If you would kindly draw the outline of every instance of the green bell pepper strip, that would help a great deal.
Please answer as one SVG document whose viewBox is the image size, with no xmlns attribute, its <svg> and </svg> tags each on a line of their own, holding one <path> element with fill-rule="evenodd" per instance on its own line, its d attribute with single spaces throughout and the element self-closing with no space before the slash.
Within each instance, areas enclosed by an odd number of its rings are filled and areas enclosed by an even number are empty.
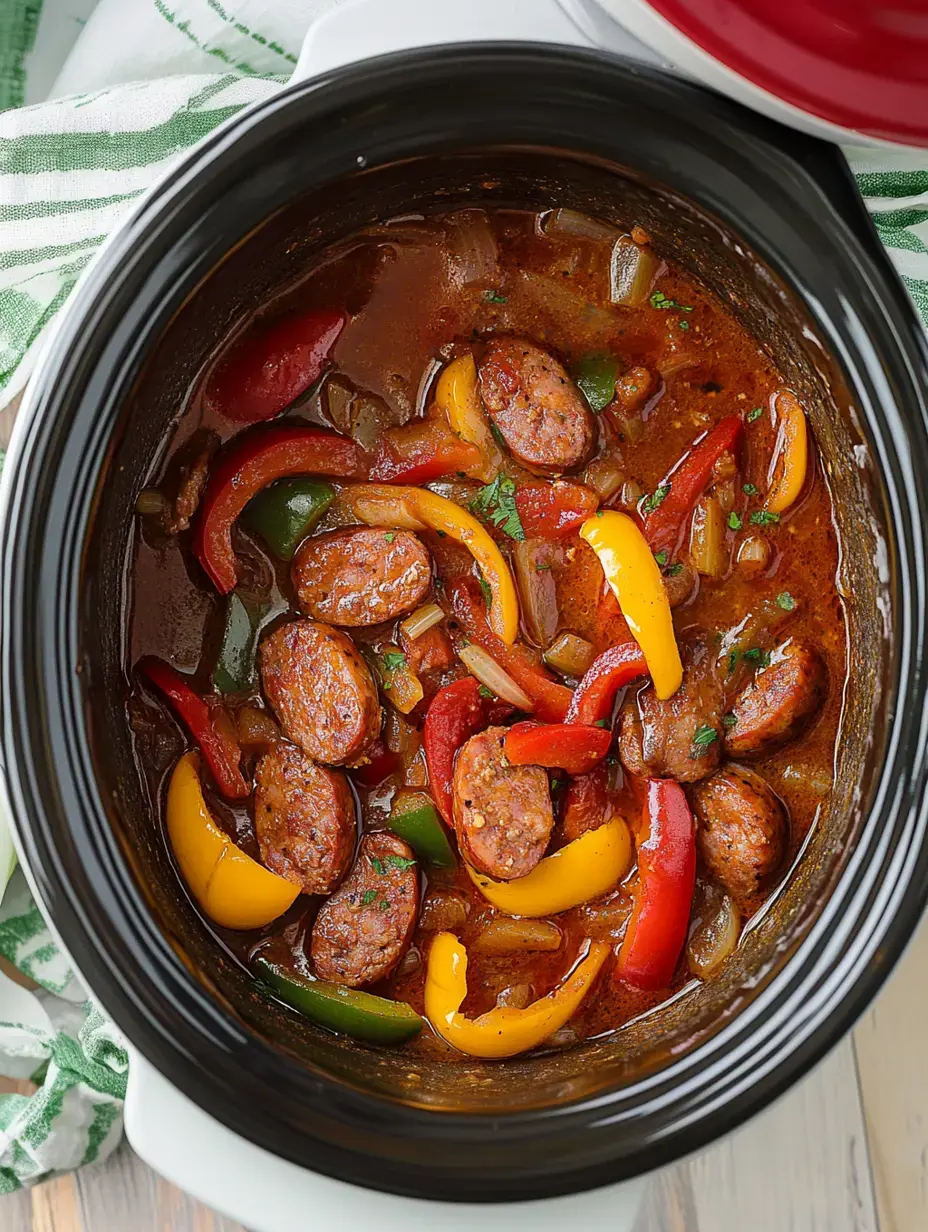
<svg viewBox="0 0 928 1232">
<path fill-rule="evenodd" d="M 291 560 L 298 546 L 323 516 L 335 497 L 335 489 L 328 483 L 306 478 L 296 478 L 276 482 L 259 493 L 248 505 L 243 516 L 248 526 L 263 538 L 274 555 L 285 561 Z"/>
<path fill-rule="evenodd" d="M 616 381 L 620 373 L 620 365 L 614 358 L 603 354 L 589 354 L 581 358 L 576 365 L 574 372 L 576 383 L 585 397 L 592 411 L 596 413 L 600 412 L 614 400 Z"/>
<path fill-rule="evenodd" d="M 312 980 L 286 969 L 263 957 L 258 957 L 255 962 L 258 973 L 278 998 L 315 1022 L 334 1031 L 375 1044 L 400 1044 L 418 1034 L 424 1026 L 424 1021 L 407 1003 L 394 1001 L 325 981 Z"/>
<path fill-rule="evenodd" d="M 223 636 L 213 673 L 213 684 L 221 694 L 231 694 L 245 692 L 254 684 L 256 676 L 256 657 L 257 637 L 261 620 L 266 610 L 262 605 L 246 603 L 235 591 L 228 598 Z"/>
<path fill-rule="evenodd" d="M 407 842 L 424 862 L 436 868 L 452 868 L 456 866 L 456 858 L 434 804 L 428 803 L 417 808 L 393 810 L 389 820 L 389 828 Z"/>
</svg>

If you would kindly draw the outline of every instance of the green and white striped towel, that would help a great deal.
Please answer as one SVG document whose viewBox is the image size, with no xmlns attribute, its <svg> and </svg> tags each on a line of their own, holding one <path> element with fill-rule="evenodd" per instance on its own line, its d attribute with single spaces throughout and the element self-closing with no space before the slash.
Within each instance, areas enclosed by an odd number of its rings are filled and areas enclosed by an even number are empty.
<svg viewBox="0 0 928 1232">
<path fill-rule="evenodd" d="M 342 0 L 98 0 L 31 0 L 0 0 L 0 407 L 7 405 L 25 384 L 44 330 L 64 303 L 104 237 L 140 195 L 186 149 L 244 107 L 270 96 L 291 73 L 305 32 L 315 15 Z M 119 1138 L 127 1060 L 117 1033 L 89 1002 L 45 928 L 20 873 L 15 875 L 0 910 L 0 952 L 43 987 L 32 995 L 0 976 L 0 1070 L 13 1077 L 30 1076 L 41 1085 L 36 1096 L 0 1096 L 0 1193 L 105 1156 Z M 928 311 L 928 154 L 853 148 L 847 154 L 880 233 L 926 322 Z M 59 73 L 52 101 L 22 108 L 33 74 L 23 68 L 40 58 L 43 32 L 70 22 L 76 30 L 87 14 L 91 15 Z M 4 880 L 4 819 L 0 815 L 0 886 Z"/>
</svg>

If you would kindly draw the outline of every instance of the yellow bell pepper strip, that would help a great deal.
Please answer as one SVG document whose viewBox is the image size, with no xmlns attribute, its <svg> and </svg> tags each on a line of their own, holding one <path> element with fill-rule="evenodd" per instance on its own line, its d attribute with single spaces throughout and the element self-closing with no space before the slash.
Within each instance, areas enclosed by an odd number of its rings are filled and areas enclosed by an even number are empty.
<svg viewBox="0 0 928 1232">
<path fill-rule="evenodd" d="M 799 496 L 805 483 L 808 466 L 808 431 L 805 413 L 799 401 L 790 390 L 782 390 L 776 395 L 774 404 L 779 425 L 777 438 L 768 478 L 769 488 L 764 507 L 770 513 L 779 514 L 787 510 Z"/>
<path fill-rule="evenodd" d="M 627 623 L 645 658 L 658 698 L 665 701 L 678 690 L 682 681 L 682 665 L 676 641 L 669 602 L 659 567 L 645 538 L 635 521 L 627 515 L 613 511 L 601 511 L 582 524 L 580 535 L 593 549 L 598 557 L 607 581 L 617 600 Z"/>
<path fill-rule="evenodd" d="M 476 364 L 472 353 L 458 357 L 444 368 L 436 385 L 435 400 L 438 407 L 445 415 L 452 430 L 463 440 L 476 446 L 482 455 L 479 463 L 463 468 L 469 476 L 487 483 L 492 481 L 503 465 L 503 456 L 495 440 L 479 394 Z"/>
<path fill-rule="evenodd" d="M 357 484 L 343 489 L 341 504 L 364 524 L 416 530 L 431 529 L 445 534 L 459 542 L 471 552 L 491 592 L 489 623 L 494 632 L 508 645 L 512 645 L 518 636 L 519 612 L 515 584 L 508 564 L 491 536 L 473 516 L 454 502 L 423 488 L 372 484 Z"/>
<path fill-rule="evenodd" d="M 270 923 L 290 907 L 300 892 L 299 886 L 271 872 L 238 848 L 214 821 L 204 800 L 199 775 L 199 758 L 195 752 L 187 752 L 178 762 L 170 781 L 166 808 L 168 834 L 173 852 L 189 890 L 205 914 L 219 926 L 239 930 L 255 929 Z"/>
<path fill-rule="evenodd" d="M 599 941 L 591 941 L 588 953 L 553 991 L 523 1009 L 500 1006 L 472 1020 L 458 1012 L 467 992 L 467 951 L 460 941 L 448 931 L 436 935 L 429 952 L 424 1001 L 426 1019 L 441 1038 L 465 1054 L 486 1059 L 502 1059 L 522 1053 L 539 1045 L 568 1021 L 590 990 L 610 951 L 609 945 Z"/>
<path fill-rule="evenodd" d="M 553 915 L 598 897 L 612 889 L 629 868 L 632 860 L 632 843 L 627 825 L 621 818 L 613 817 L 610 821 L 582 835 L 542 860 L 527 876 L 506 882 L 498 882 L 466 865 L 469 876 L 483 895 L 494 907 L 511 915 L 535 918 Z"/>
</svg>

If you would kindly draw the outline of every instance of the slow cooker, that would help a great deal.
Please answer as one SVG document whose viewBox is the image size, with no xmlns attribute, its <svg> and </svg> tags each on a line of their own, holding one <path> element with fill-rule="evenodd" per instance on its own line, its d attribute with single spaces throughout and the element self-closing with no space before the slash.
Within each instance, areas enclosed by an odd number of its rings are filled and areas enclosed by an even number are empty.
<svg viewBox="0 0 928 1232">
<path fill-rule="evenodd" d="M 251 1227 L 269 1232 L 339 1217 L 397 1229 L 413 1220 L 444 1226 L 553 1227 L 569 1216 L 616 1229 L 630 1226 L 644 1174 L 736 1127 L 802 1076 L 861 1014 L 906 944 L 928 897 L 925 531 L 928 526 L 928 352 L 922 327 L 882 250 L 839 151 L 647 63 L 576 45 L 578 25 L 554 4 L 475 5 L 461 12 L 399 0 L 379 27 L 356 4 L 330 15 L 307 40 L 297 82 L 224 125 L 175 166 L 105 244 L 55 326 L 27 393 L 3 479 L 2 590 L 3 755 L 8 798 L 24 863 L 37 897 L 89 986 L 125 1034 L 133 1052 L 126 1112 L 129 1141 L 161 1173 Z M 327 1034 L 266 997 L 197 921 L 151 823 L 132 764 L 125 713 L 121 609 L 130 518 L 182 397 L 213 341 L 244 307 L 286 285 L 326 244 L 377 218 L 472 201 L 542 207 L 554 202 L 616 221 L 635 216 L 664 250 L 705 281 L 770 351 L 808 408 L 836 508 L 852 657 L 835 787 L 797 867 L 716 980 L 696 986 L 620 1032 L 561 1053 L 498 1064 L 424 1065 Z M 440 42 L 530 33 L 549 42 Z M 344 60 L 386 48 L 389 54 L 346 66 Z"/>
</svg>

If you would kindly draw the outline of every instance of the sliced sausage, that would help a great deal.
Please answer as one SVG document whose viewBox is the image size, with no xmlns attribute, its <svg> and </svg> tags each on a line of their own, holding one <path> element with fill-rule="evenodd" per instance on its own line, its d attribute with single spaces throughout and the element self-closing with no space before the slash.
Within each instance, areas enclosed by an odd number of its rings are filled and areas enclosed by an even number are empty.
<svg viewBox="0 0 928 1232">
<path fill-rule="evenodd" d="M 489 727 L 468 740 L 458 753 L 453 774 L 453 814 L 458 843 L 463 855 L 475 869 L 502 881 L 526 876 L 542 858 L 550 838 L 554 819 L 547 772 L 538 766 L 512 766 L 503 752 L 507 728 Z"/>
<path fill-rule="evenodd" d="M 350 627 L 366 626 L 391 620 L 417 606 L 428 591 L 431 580 L 431 566 L 428 552 L 416 536 L 408 531 L 392 531 L 379 528 L 348 528 L 330 532 L 306 540 L 295 555 L 292 568 L 292 579 L 300 605 L 308 615 L 335 625 Z"/>
<path fill-rule="evenodd" d="M 381 719 L 377 690 L 370 672 L 348 635 L 320 622 L 301 619 L 279 626 L 260 646 L 261 677 L 265 694 L 275 712 L 288 739 L 300 746 L 312 759 L 333 764 L 357 763 L 379 734 Z"/>
<path fill-rule="evenodd" d="M 590 453 L 594 438 L 593 417 L 582 395 L 561 364 L 545 351 L 524 339 L 505 337 L 491 341 L 479 366 L 480 390 L 487 410 L 512 455 L 527 466 L 546 473 L 556 474 L 579 466 Z"/>
<path fill-rule="evenodd" d="M 703 860 L 714 879 L 735 898 L 743 899 L 760 891 L 782 862 L 788 839 L 788 823 L 782 804 L 763 779 L 746 768 L 730 765 L 696 785 L 690 793 L 697 820 L 697 844 Z"/>
<path fill-rule="evenodd" d="M 827 674 L 822 658 L 814 648 L 804 642 L 788 641 L 774 653 L 770 665 L 758 671 L 752 683 L 742 691 L 730 711 L 734 721 L 725 732 L 725 749 L 731 756 L 742 758 L 760 757 L 792 739 L 799 734 L 822 705 L 827 691 Z"/>
<path fill-rule="evenodd" d="M 257 763 L 254 815 L 256 833 L 263 863 L 272 871 L 299 885 L 304 894 L 330 894 L 347 870 L 355 845 L 356 823 L 353 799 L 346 778 L 341 772 L 317 764 L 293 744 L 280 742 Z"/>
<path fill-rule="evenodd" d="M 718 767 L 722 748 L 720 713 L 722 704 L 722 692 L 712 653 L 704 642 L 694 642 L 682 648 L 684 671 L 681 688 L 669 700 L 659 701 L 652 686 L 645 686 L 626 702 L 621 715 L 619 746 L 620 758 L 625 769 L 633 775 L 667 777 L 683 782 L 695 781 L 711 773 Z"/>
<path fill-rule="evenodd" d="M 374 983 L 390 974 L 405 953 L 416 925 L 419 896 L 419 880 L 413 852 L 406 842 L 392 833 L 384 831 L 368 834 L 362 839 L 354 868 L 345 882 L 322 906 L 315 920 L 311 938 L 311 957 L 316 976 L 351 987 Z"/>
</svg>

